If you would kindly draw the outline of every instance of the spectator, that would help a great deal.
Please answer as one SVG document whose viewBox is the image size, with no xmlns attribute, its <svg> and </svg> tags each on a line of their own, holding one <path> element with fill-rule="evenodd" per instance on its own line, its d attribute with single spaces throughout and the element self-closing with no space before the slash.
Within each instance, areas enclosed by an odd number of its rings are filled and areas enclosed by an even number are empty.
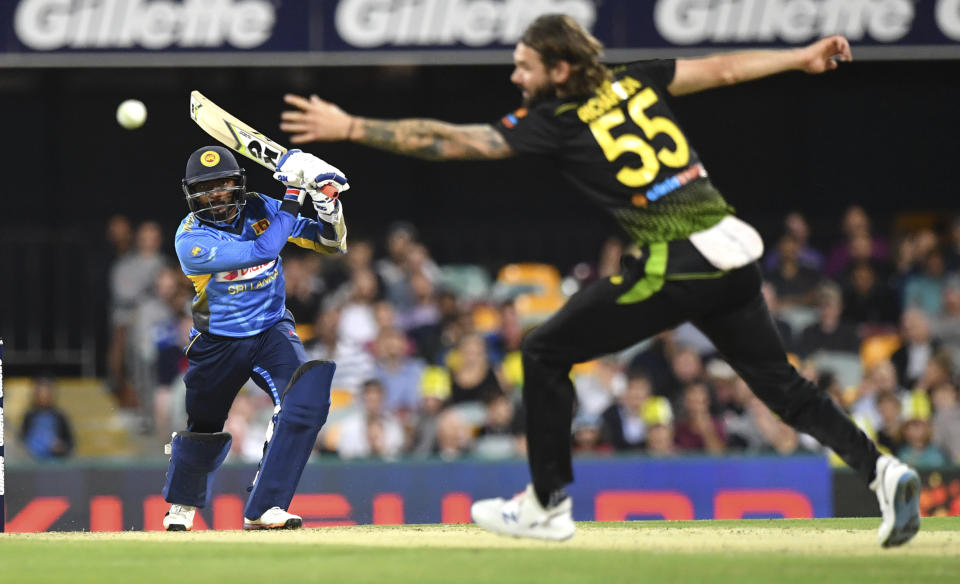
<svg viewBox="0 0 960 584">
<path fill-rule="evenodd" d="M 434 360 L 441 350 L 441 314 L 433 283 L 423 272 L 418 270 L 410 275 L 409 282 L 412 295 L 412 304 L 406 310 L 400 311 L 397 316 L 400 327 L 415 343 L 417 354 L 423 359 L 429 362 Z"/>
<path fill-rule="evenodd" d="M 653 389 L 650 378 L 643 372 L 635 370 L 628 375 L 626 388 L 615 403 L 609 406 L 601 415 L 603 440 L 618 452 L 643 449 L 645 439 L 646 427 L 643 417 L 643 407 L 646 401 L 652 397 Z"/>
<path fill-rule="evenodd" d="M 960 363 L 960 277 L 954 275 L 946 280 L 944 284 L 942 310 L 939 314 L 933 315 L 931 322 L 931 333 L 933 337 L 940 339 L 944 348 L 950 353 L 952 360 L 956 363 Z"/>
<path fill-rule="evenodd" d="M 906 464 L 916 467 L 939 467 L 947 464 L 947 459 L 942 452 L 930 443 L 931 435 L 930 421 L 913 417 L 904 424 L 903 431 L 904 444 L 897 452 L 897 456 Z"/>
<path fill-rule="evenodd" d="M 385 297 L 399 310 L 403 311 L 413 304 L 413 295 L 409 285 L 408 275 L 405 269 L 408 254 L 416 241 L 417 233 L 416 228 L 411 224 L 404 222 L 398 222 L 389 227 L 386 239 L 386 243 L 388 256 L 376 262 L 375 267 L 376 273 L 383 280 Z"/>
<path fill-rule="evenodd" d="M 385 409 L 399 416 L 402 420 L 416 410 L 420 402 L 420 385 L 424 364 L 421 360 L 410 357 L 408 339 L 397 329 L 382 329 L 375 344 L 376 363 L 373 374 L 383 385 L 385 392 Z"/>
<path fill-rule="evenodd" d="M 506 395 L 500 395 L 491 400 L 487 405 L 486 418 L 473 445 L 473 455 L 483 458 L 508 458 L 515 457 L 524 452 L 524 439 L 522 419 L 515 415 L 514 405 Z"/>
<path fill-rule="evenodd" d="M 34 379 L 32 391 L 32 402 L 25 414 L 20 429 L 19 438 L 31 455 L 37 460 L 47 460 L 65 458 L 72 454 L 74 447 L 74 440 L 71 425 L 66 415 L 57 405 L 56 385 L 53 378 L 45 376 Z"/>
<path fill-rule="evenodd" d="M 856 355 L 859 350 L 860 341 L 854 328 L 840 319 L 843 309 L 842 296 L 838 286 L 831 282 L 825 282 L 818 289 L 818 321 L 805 328 L 801 333 L 797 348 L 798 352 L 801 356 L 806 357 L 818 351 L 844 352 Z"/>
<path fill-rule="evenodd" d="M 169 261 L 161 252 L 162 235 L 159 225 L 154 222 L 147 222 L 140 225 L 136 232 L 135 251 L 120 256 L 113 265 L 110 272 L 112 337 L 108 365 L 112 390 L 123 408 L 134 408 L 137 404 L 136 389 L 131 382 L 128 368 L 132 342 L 131 336 L 138 302 L 153 295 L 156 275 Z"/>
<path fill-rule="evenodd" d="M 672 421 L 656 422 L 649 426 L 646 453 L 653 457 L 664 457 L 676 455 L 677 451 Z"/>
<path fill-rule="evenodd" d="M 340 310 L 331 309 L 320 313 L 317 318 L 314 338 L 305 344 L 304 348 L 309 360 L 333 360 L 337 365 L 332 384 L 333 389 L 346 391 L 352 394 L 358 394 L 362 383 L 375 375 L 375 364 L 373 356 L 361 347 L 340 338 Z"/>
<path fill-rule="evenodd" d="M 492 360 L 499 362 L 503 360 L 506 355 L 512 352 L 519 351 L 524 333 L 515 305 L 512 301 L 504 301 L 498 309 L 500 323 L 498 329 L 487 338 Z"/>
<path fill-rule="evenodd" d="M 360 270 L 353 273 L 347 289 L 349 293 L 347 300 L 340 306 L 339 337 L 352 346 L 363 347 L 374 340 L 378 332 L 374 311 L 374 304 L 379 294 L 376 276 L 372 270 Z"/>
<path fill-rule="evenodd" d="M 703 362 L 699 354 L 695 350 L 684 347 L 678 347 L 670 359 L 670 367 L 671 379 L 669 383 L 661 388 L 660 394 L 666 397 L 673 403 L 677 403 L 684 388 L 690 384 L 704 381 L 704 371 Z"/>
<path fill-rule="evenodd" d="M 400 423 L 384 407 L 384 395 L 383 387 L 379 381 L 371 379 L 363 383 L 361 409 L 343 420 L 337 445 L 338 454 L 344 459 L 367 458 L 393 459 L 399 455 L 404 445 L 404 432 Z"/>
<path fill-rule="evenodd" d="M 722 421 L 711 414 L 710 409 L 710 396 L 708 387 L 703 383 L 691 383 L 685 387 L 683 391 L 681 415 L 675 425 L 675 441 L 678 449 L 682 451 L 703 451 L 713 454 L 722 454 L 725 449 L 726 436 Z"/>
<path fill-rule="evenodd" d="M 881 416 L 882 422 L 877 431 L 877 442 L 879 446 L 885 448 L 892 453 L 898 452 L 903 443 L 902 432 L 902 404 L 900 399 L 892 393 L 883 393 L 878 396 L 877 406 Z"/>
<path fill-rule="evenodd" d="M 955 464 L 960 464 L 960 406 L 957 387 L 951 383 L 942 383 L 932 389 L 931 396 L 931 401 L 933 405 L 932 430 L 932 443 L 946 454 L 949 461 Z"/>
<path fill-rule="evenodd" d="M 913 388 L 925 371 L 929 360 L 940 348 L 940 341 L 931 336 L 929 319 L 923 311 L 915 308 L 906 310 L 901 317 L 901 331 L 902 343 L 900 348 L 892 355 L 891 360 L 896 368 L 898 377 L 904 386 Z"/>
<path fill-rule="evenodd" d="M 306 257 L 302 257 L 294 254 L 290 254 L 283 259 L 286 299 L 285 306 L 293 315 L 296 322 L 314 322 L 319 308 L 319 297 L 316 290 L 316 282 L 308 266 Z M 320 258 L 319 254 L 309 254 L 314 257 Z"/>
<path fill-rule="evenodd" d="M 181 354 L 185 344 L 179 334 L 180 319 L 189 314 L 192 288 L 188 280 L 179 270 L 166 266 L 158 271 L 155 279 L 154 294 L 143 299 L 137 306 L 132 326 L 129 359 L 130 369 L 137 389 L 142 431 L 146 433 L 156 428 L 157 417 L 155 409 L 156 392 L 158 383 L 160 352 L 176 350 Z M 165 372 L 165 377 L 169 380 L 169 372 Z"/>
<path fill-rule="evenodd" d="M 438 449 L 437 440 L 437 423 L 444 405 L 449 396 L 451 389 L 451 382 L 449 373 L 445 368 L 437 366 L 429 366 L 423 369 L 419 384 L 421 399 L 421 404 L 415 415 L 410 443 L 410 454 L 417 457 L 426 457 L 436 453 Z"/>
<path fill-rule="evenodd" d="M 950 383 L 954 376 L 954 366 L 950 354 L 943 350 L 935 352 L 928 361 L 923 374 L 917 381 L 912 389 L 912 393 L 918 394 L 922 394 L 924 400 L 928 400 L 930 394 L 935 387 L 945 383 Z"/>
<path fill-rule="evenodd" d="M 464 456 L 471 450 L 472 442 L 469 427 L 457 409 L 446 409 L 439 414 L 436 424 L 436 453 L 439 458 L 446 461 L 452 461 Z"/>
<path fill-rule="evenodd" d="M 922 271 L 907 276 L 904 284 L 903 301 L 903 308 L 918 308 L 922 310 L 928 315 L 935 315 L 941 313 L 943 309 L 943 297 L 946 280 L 946 269 L 943 254 L 939 249 L 934 248 L 925 255 L 922 260 Z"/>
<path fill-rule="evenodd" d="M 884 425 L 879 406 L 879 397 L 884 394 L 893 394 L 898 400 L 906 396 L 908 390 L 899 384 L 895 366 L 888 360 L 879 362 L 870 369 L 857 387 L 857 393 L 852 397 L 850 409 L 853 416 L 863 418 L 874 428 L 880 428 Z"/>
<path fill-rule="evenodd" d="M 452 382 L 449 404 L 460 404 L 466 402 L 481 402 L 485 404 L 505 393 L 488 359 L 485 342 L 478 334 L 470 334 L 463 337 L 458 345 L 456 355 L 452 355 L 450 359 L 450 366 Z"/>
<path fill-rule="evenodd" d="M 801 263 L 799 242 L 791 234 L 785 234 L 780 239 L 778 245 L 780 260 L 776 267 L 766 274 L 766 278 L 775 288 L 782 304 L 786 306 L 808 306 L 813 304 L 817 287 L 821 279 L 820 273 L 815 269 Z"/>
<path fill-rule="evenodd" d="M 628 382 L 628 378 L 624 374 L 621 366 L 616 358 L 608 356 L 595 360 L 586 372 L 579 373 L 574 369 L 574 384 L 577 396 L 577 404 L 578 412 L 590 416 L 596 417 L 602 414 L 611 404 L 617 395 L 623 392 Z M 646 378 L 643 374 L 639 376 Z"/>
<path fill-rule="evenodd" d="M 824 259 L 822 253 L 809 245 L 810 230 L 809 225 L 802 213 L 794 211 L 787 214 L 784 219 L 784 233 L 791 236 L 797 243 L 799 250 L 798 259 L 800 264 L 819 272 L 822 268 Z M 777 269 L 781 262 L 781 254 L 775 249 L 768 252 L 764 261 L 764 267 L 767 272 L 771 272 Z"/>
<path fill-rule="evenodd" d="M 894 325 L 899 319 L 900 309 L 895 292 L 886 284 L 886 280 L 880 278 L 874 265 L 868 261 L 857 261 L 850 269 L 849 276 L 845 282 L 843 297 L 843 320 L 855 325 Z"/>
<path fill-rule="evenodd" d="M 949 272 L 956 272 L 960 271 L 960 216 L 956 216 L 952 221 L 950 227 L 950 231 L 949 244 L 946 249 L 945 254 L 945 259 Z"/>
<path fill-rule="evenodd" d="M 608 455 L 614 451 L 611 446 L 602 440 L 602 424 L 599 416 L 583 413 L 579 413 L 572 422 L 572 449 L 574 456 L 586 455 L 593 456 Z"/>
<path fill-rule="evenodd" d="M 843 235 L 843 241 L 835 246 L 829 254 L 824 269 L 824 274 L 830 278 L 837 278 L 851 262 L 851 243 L 858 235 L 865 235 L 871 239 L 871 258 L 881 260 L 886 260 L 890 257 L 889 246 L 884 239 L 873 234 L 870 219 L 863 207 L 856 205 L 851 205 L 845 212 L 842 225 Z"/>
</svg>

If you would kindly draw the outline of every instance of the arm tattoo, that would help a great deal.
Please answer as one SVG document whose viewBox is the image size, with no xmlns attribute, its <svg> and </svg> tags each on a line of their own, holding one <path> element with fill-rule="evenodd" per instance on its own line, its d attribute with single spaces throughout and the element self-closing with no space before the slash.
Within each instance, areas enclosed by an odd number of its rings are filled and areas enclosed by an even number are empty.
<svg viewBox="0 0 960 584">
<path fill-rule="evenodd" d="M 509 157 L 514 153 L 501 134 L 489 124 L 458 125 L 427 119 L 414 119 L 391 121 L 362 119 L 358 121 L 359 131 L 355 141 L 392 152 L 432 160 L 463 159 L 493 159 Z"/>
</svg>

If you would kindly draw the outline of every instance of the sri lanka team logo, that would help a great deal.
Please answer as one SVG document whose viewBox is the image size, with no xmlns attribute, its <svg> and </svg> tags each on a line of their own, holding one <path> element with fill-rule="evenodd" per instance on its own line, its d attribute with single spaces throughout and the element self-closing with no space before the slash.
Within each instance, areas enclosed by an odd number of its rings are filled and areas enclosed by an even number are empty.
<svg viewBox="0 0 960 584">
<path fill-rule="evenodd" d="M 219 154 L 215 151 L 210 150 L 203 153 L 200 158 L 201 164 L 207 167 L 212 167 L 216 166 L 220 162 L 220 158 Z"/>
<path fill-rule="evenodd" d="M 264 218 L 252 224 L 252 228 L 257 236 L 261 235 L 269 226 L 270 224 L 269 220 Z"/>
</svg>

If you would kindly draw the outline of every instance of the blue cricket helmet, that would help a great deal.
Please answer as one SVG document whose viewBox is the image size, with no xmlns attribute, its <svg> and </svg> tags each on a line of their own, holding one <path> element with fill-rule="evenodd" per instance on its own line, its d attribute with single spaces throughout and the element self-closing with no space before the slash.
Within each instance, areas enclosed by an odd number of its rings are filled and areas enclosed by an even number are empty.
<svg viewBox="0 0 960 584">
<path fill-rule="evenodd" d="M 232 153 L 226 148 L 219 146 L 206 146 L 194 151 L 188 159 L 182 186 L 188 206 L 198 219 L 216 225 L 224 225 L 234 221 L 246 203 L 246 177 L 244 169 L 240 167 Z M 224 186 L 221 179 L 234 179 L 234 186 Z"/>
</svg>

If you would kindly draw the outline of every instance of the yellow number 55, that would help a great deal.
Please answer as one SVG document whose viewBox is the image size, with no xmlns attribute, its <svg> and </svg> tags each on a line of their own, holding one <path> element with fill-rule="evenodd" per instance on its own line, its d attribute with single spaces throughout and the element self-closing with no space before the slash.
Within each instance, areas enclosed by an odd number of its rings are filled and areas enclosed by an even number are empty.
<svg viewBox="0 0 960 584">
<path fill-rule="evenodd" d="M 607 113 L 589 124 L 590 129 L 608 160 L 612 162 L 626 152 L 633 152 L 641 158 L 641 166 L 636 168 L 625 166 L 617 173 L 617 179 L 627 186 L 633 188 L 646 186 L 654 180 L 659 172 L 661 163 L 668 166 L 677 168 L 685 166 L 689 161 L 689 147 L 685 138 L 677 126 L 670 119 L 660 116 L 650 118 L 645 110 L 655 104 L 658 100 L 656 93 L 648 87 L 633 96 L 628 102 L 627 109 L 631 119 L 644 133 L 646 140 L 634 134 L 623 134 L 614 138 L 610 130 L 626 121 L 623 111 L 618 108 Z M 659 134 L 666 134 L 674 143 L 675 147 L 672 151 L 665 147 L 656 152 L 648 142 Z"/>
</svg>

